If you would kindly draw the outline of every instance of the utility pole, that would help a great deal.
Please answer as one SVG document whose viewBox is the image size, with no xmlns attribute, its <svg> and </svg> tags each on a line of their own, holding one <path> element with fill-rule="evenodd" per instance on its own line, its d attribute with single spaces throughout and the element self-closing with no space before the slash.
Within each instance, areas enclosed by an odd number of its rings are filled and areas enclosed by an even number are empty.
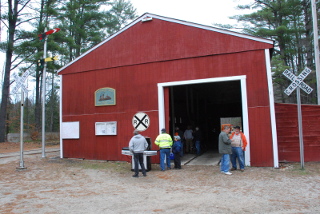
<svg viewBox="0 0 320 214">
<path fill-rule="evenodd" d="M 46 63 L 44 63 L 44 66 L 42 74 L 42 158 L 44 158 L 46 157 L 45 150 L 45 112 L 46 94 Z M 43 59 L 47 58 L 46 57 L 47 47 L 47 39 L 45 36 L 44 41 L 44 48 Z M 45 31 L 47 31 L 46 28 Z"/>
<path fill-rule="evenodd" d="M 317 102 L 319 106 L 320 104 L 320 66 L 319 52 L 318 35 L 318 31 L 317 16 L 317 12 L 315 0 L 311 0 L 312 13 L 313 21 L 313 27 L 314 45 L 315 64 L 316 71 L 317 85 Z"/>
<path fill-rule="evenodd" d="M 40 66 L 43 62 L 42 81 L 42 158 L 44 158 L 46 157 L 45 150 L 45 113 L 46 93 L 46 63 L 44 62 L 57 60 L 57 57 L 51 57 L 48 59 L 46 58 L 47 54 L 47 36 L 49 35 L 57 32 L 60 31 L 60 28 L 57 28 L 47 31 L 47 29 L 44 30 L 47 32 L 38 35 L 39 39 L 44 41 L 44 48 L 43 59 L 41 60 L 39 60 Z"/>
</svg>

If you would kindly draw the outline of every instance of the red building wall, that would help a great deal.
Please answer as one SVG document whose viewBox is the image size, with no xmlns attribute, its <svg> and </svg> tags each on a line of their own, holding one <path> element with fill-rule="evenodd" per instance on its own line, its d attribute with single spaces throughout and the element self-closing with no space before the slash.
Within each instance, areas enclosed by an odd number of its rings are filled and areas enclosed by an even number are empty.
<svg viewBox="0 0 320 214">
<path fill-rule="evenodd" d="M 277 133 L 278 139 L 279 161 L 287 161 L 300 162 L 300 145 L 299 141 L 298 120 L 297 105 L 293 104 L 283 104 L 275 103 L 276 115 Z M 320 161 L 320 143 L 319 126 L 320 110 L 320 106 L 316 105 L 302 105 L 302 120 L 303 132 L 304 154 L 304 160 L 308 162 L 309 161 Z"/>
<path fill-rule="evenodd" d="M 127 147 L 133 131 L 132 118 L 138 112 L 146 112 L 150 118 L 150 127 L 141 134 L 149 136 L 153 142 L 159 131 L 158 122 L 158 104 L 157 83 L 219 77 L 223 77 L 243 75 L 247 75 L 248 106 L 250 134 L 251 162 L 253 166 L 273 166 L 269 97 L 267 81 L 265 58 L 265 49 L 272 48 L 272 45 L 247 39 L 165 21 L 155 19 L 147 23 L 137 23 L 101 46 L 60 71 L 63 86 L 62 97 L 62 122 L 75 121 L 80 121 L 80 139 L 63 140 L 63 147 L 64 157 L 115 160 L 129 160 L 121 152 L 122 147 Z M 94 93 L 98 88 L 110 87 L 116 89 L 116 106 L 94 106 Z M 95 122 L 104 122 L 107 121 L 117 121 L 118 134 L 114 136 L 95 136 Z M 169 113 L 168 90 L 165 90 L 165 101 L 167 128 Z M 152 162 L 158 162 L 158 157 L 153 157 Z M 158 149 L 153 143 L 153 149 Z"/>
</svg>

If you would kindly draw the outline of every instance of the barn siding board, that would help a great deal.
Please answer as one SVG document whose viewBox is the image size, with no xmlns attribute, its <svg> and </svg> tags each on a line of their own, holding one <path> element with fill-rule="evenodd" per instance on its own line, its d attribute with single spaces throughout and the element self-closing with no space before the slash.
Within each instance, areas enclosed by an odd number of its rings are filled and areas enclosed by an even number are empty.
<svg viewBox="0 0 320 214">
<path fill-rule="evenodd" d="M 249 108 L 249 117 L 250 139 L 250 147 L 251 161 L 254 166 L 272 166 L 272 160 L 273 155 L 272 150 L 272 144 L 271 125 L 270 120 L 266 120 L 262 119 L 270 117 L 270 111 L 269 107 L 256 107 L 252 108 Z"/>
<path fill-rule="evenodd" d="M 273 48 L 271 44 L 199 28 L 158 19 L 154 19 L 150 22 L 143 23 L 138 22 L 101 45 L 61 70 L 58 74 L 63 75 L 63 83 L 62 121 L 80 121 L 80 140 L 63 140 L 64 156 L 94 159 L 115 160 L 128 160 L 127 156 L 121 155 L 121 147 L 127 147 L 133 131 L 132 118 L 136 112 L 146 112 L 150 118 L 150 127 L 141 134 L 151 137 L 152 144 L 159 132 L 158 117 L 158 83 L 199 79 L 246 75 L 248 98 L 251 154 L 252 154 L 251 162 L 252 166 L 272 166 L 272 142 L 271 133 L 269 96 L 266 72 L 265 55 L 265 49 Z M 94 106 L 94 92 L 100 88 L 109 87 L 116 89 L 116 106 Z M 108 121 L 117 121 L 118 136 L 95 136 L 95 122 L 105 122 Z M 169 129 L 169 90 L 165 87 L 165 106 L 166 128 Z M 152 157 L 152 161 L 159 162 L 159 156 Z M 158 149 L 153 143 L 153 149 Z"/>
<path fill-rule="evenodd" d="M 299 137 L 298 124 L 297 105 L 293 104 L 283 104 L 275 103 L 276 113 L 276 118 L 278 139 L 279 157 L 279 161 L 293 161 L 295 162 L 300 161 L 300 148 Z M 304 157 L 305 161 L 320 161 L 320 140 L 318 124 L 319 124 L 318 117 L 320 114 L 320 106 L 316 105 L 302 105 L 302 121 L 303 131 L 304 153 Z"/>
</svg>

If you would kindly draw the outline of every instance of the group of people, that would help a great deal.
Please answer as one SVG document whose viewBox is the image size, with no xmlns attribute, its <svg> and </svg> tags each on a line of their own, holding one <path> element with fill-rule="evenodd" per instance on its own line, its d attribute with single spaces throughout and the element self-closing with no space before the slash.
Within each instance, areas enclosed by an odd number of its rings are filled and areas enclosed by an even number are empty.
<svg viewBox="0 0 320 214">
<path fill-rule="evenodd" d="M 155 143 L 160 149 L 160 165 L 161 171 L 165 171 L 166 169 L 171 169 L 170 153 L 173 152 L 174 156 L 174 169 L 181 169 L 181 156 L 182 146 L 181 139 L 179 135 L 174 136 L 174 142 L 169 134 L 167 134 L 165 129 L 163 128 L 160 135 L 157 136 Z M 148 148 L 148 144 L 145 138 L 140 134 L 138 130 L 133 131 L 134 136 L 130 139 L 129 144 L 129 150 L 133 153 L 134 161 L 134 173 L 133 177 L 139 177 L 139 165 L 140 165 L 143 176 L 147 176 L 146 171 L 143 160 L 143 152 Z M 166 163 L 167 167 L 165 166 L 165 159 Z"/>
<path fill-rule="evenodd" d="M 236 160 L 238 160 L 239 164 L 240 171 L 243 172 L 244 170 L 244 151 L 246 150 L 247 142 L 245 135 L 240 131 L 240 127 L 238 126 L 233 127 L 235 131 L 231 133 L 230 138 L 229 135 L 231 130 L 231 126 L 224 126 L 219 136 L 219 153 L 222 154 L 220 169 L 221 173 L 223 173 L 227 175 L 233 175 L 230 171 L 230 158 L 231 160 L 231 164 L 232 166 L 231 171 L 237 170 L 237 165 Z"/>
<path fill-rule="evenodd" d="M 170 153 L 174 153 L 174 169 L 181 169 L 181 157 L 183 153 L 183 147 L 182 138 L 184 138 L 186 147 L 185 152 L 190 153 L 194 140 L 198 155 L 202 151 L 200 150 L 201 132 L 197 126 L 194 133 L 189 125 L 187 129 L 182 135 L 182 133 L 177 126 L 173 142 L 171 137 L 163 127 L 160 134 L 156 137 L 155 143 L 160 149 L 160 165 L 161 171 L 170 170 L 171 168 Z M 230 168 L 230 158 L 232 165 L 231 171 L 237 170 L 236 160 L 238 159 L 240 171 L 244 171 L 244 153 L 247 143 L 246 137 L 240 130 L 239 126 L 234 126 L 234 131 L 229 138 L 231 127 L 229 126 L 224 126 L 219 136 L 219 153 L 222 154 L 220 171 L 227 175 L 231 175 Z M 134 159 L 134 173 L 133 177 L 139 177 L 139 163 L 140 165 L 143 176 L 147 176 L 145 167 L 143 161 L 143 152 L 148 148 L 148 144 L 145 138 L 140 134 L 138 130 L 134 130 L 134 134 L 129 143 L 129 150 L 133 153 Z"/>
<path fill-rule="evenodd" d="M 183 153 L 193 153 L 193 151 L 194 147 L 196 151 L 194 152 L 198 155 L 202 154 L 201 153 L 201 143 L 202 135 L 200 130 L 199 127 L 196 127 L 193 131 L 191 126 L 188 126 L 184 133 L 177 126 L 175 129 L 176 131 L 175 136 L 177 136 L 177 134 L 180 138 L 182 142 L 183 139 L 182 146 L 182 150 L 181 155 L 183 155 Z"/>
</svg>

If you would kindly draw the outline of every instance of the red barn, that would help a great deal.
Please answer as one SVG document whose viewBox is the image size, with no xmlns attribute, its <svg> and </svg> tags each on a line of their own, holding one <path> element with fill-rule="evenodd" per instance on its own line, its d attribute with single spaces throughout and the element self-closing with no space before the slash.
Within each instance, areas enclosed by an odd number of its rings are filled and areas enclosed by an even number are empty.
<svg viewBox="0 0 320 214">
<path fill-rule="evenodd" d="M 253 166 L 278 166 L 278 151 L 270 61 L 270 54 L 273 48 L 273 41 L 229 31 L 151 14 L 144 14 L 121 30 L 59 70 L 61 78 L 61 157 L 66 157 L 108 160 L 129 160 L 121 153 L 121 149 L 128 146 L 134 127 L 139 126 L 146 130 L 141 134 L 150 137 L 152 143 L 164 126 L 172 136 L 177 125 L 183 130 L 188 126 L 199 126 L 203 134 L 204 147 L 208 150 L 217 150 L 219 132 L 222 118 L 240 118 L 243 131 L 248 138 L 249 144 L 246 154 L 246 164 Z M 152 163 L 159 162 L 158 157 L 152 157 Z M 152 150 L 158 148 L 153 143 Z"/>
</svg>

